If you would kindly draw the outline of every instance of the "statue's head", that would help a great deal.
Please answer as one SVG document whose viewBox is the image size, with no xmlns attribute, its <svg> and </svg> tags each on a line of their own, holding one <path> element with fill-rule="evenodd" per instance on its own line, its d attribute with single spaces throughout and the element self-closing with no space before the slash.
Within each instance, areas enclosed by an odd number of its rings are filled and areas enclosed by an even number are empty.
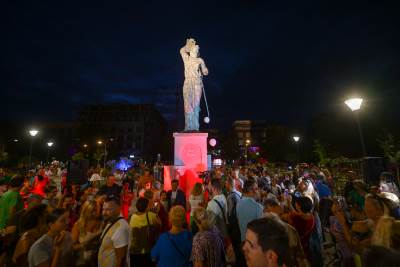
<svg viewBox="0 0 400 267">
<path fill-rule="evenodd" d="M 190 52 L 190 56 L 195 58 L 199 57 L 199 49 L 200 49 L 198 45 L 194 45 L 193 47 L 192 45 L 192 49 L 191 47 L 189 54 Z"/>
</svg>

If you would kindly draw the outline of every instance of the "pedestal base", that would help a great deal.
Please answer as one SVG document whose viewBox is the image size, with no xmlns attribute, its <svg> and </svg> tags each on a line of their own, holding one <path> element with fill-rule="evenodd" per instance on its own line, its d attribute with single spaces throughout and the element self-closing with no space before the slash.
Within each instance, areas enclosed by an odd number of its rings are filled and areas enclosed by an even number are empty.
<svg viewBox="0 0 400 267">
<path fill-rule="evenodd" d="M 208 133 L 174 133 L 173 136 L 175 140 L 174 145 L 174 166 L 182 166 L 186 169 L 190 169 L 196 172 L 202 172 L 207 170 L 207 141 Z"/>
<path fill-rule="evenodd" d="M 198 172 L 203 172 L 207 170 L 207 140 L 208 134 L 197 132 L 195 133 L 173 133 L 174 141 L 174 166 L 165 166 L 164 171 L 164 189 L 168 191 L 171 187 L 170 183 L 173 179 L 178 178 L 180 187 L 185 193 L 187 198 L 188 197 L 195 183 L 202 182 L 202 179 L 198 177 Z"/>
</svg>

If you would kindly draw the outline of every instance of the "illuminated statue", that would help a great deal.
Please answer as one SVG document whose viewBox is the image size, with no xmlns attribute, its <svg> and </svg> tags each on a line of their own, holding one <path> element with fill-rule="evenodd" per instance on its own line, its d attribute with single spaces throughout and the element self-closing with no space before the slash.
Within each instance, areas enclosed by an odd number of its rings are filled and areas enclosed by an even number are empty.
<svg viewBox="0 0 400 267">
<path fill-rule="evenodd" d="M 182 57 L 184 64 L 184 71 L 185 79 L 183 87 L 184 106 L 185 120 L 185 131 L 199 131 L 199 122 L 200 102 L 203 89 L 203 80 L 202 82 L 203 75 L 208 75 L 208 70 L 205 64 L 203 59 L 199 57 L 199 46 L 197 45 L 195 40 L 190 38 L 186 40 L 186 45 L 180 49 L 180 53 Z"/>
</svg>

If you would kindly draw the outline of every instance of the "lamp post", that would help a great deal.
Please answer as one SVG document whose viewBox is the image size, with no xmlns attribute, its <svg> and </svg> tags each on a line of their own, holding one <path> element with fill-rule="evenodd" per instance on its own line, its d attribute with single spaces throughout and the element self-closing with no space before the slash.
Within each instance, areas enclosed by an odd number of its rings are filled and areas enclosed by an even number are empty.
<svg viewBox="0 0 400 267">
<path fill-rule="evenodd" d="M 104 152 L 103 165 L 103 169 L 105 169 L 106 163 L 107 151 L 106 142 L 104 142 L 100 140 L 96 142 L 100 145 L 104 144 Z"/>
<path fill-rule="evenodd" d="M 39 133 L 39 131 L 35 129 L 31 129 L 30 131 L 29 129 L 29 133 L 31 137 L 30 149 L 29 154 L 29 167 L 32 167 L 32 156 L 33 144 L 33 140 L 35 136 Z"/>
<path fill-rule="evenodd" d="M 294 137 L 293 135 L 293 139 L 296 145 L 297 157 L 297 161 L 299 164 L 300 160 L 300 155 L 299 146 L 300 136 L 295 135 Z"/>
<path fill-rule="evenodd" d="M 48 147 L 47 151 L 46 162 L 48 162 L 49 154 L 50 154 L 50 150 L 51 148 L 54 144 L 54 143 L 50 141 L 48 142 L 47 143 L 47 149 Z"/>
<path fill-rule="evenodd" d="M 364 158 L 366 155 L 366 149 L 363 135 L 359 117 L 359 111 L 361 107 L 363 100 L 362 98 L 350 98 L 352 99 L 348 99 L 345 101 L 344 102 L 353 113 L 354 114 L 357 125 L 362 151 Z"/>
<path fill-rule="evenodd" d="M 247 139 L 245 141 L 245 164 L 247 167 L 248 157 L 248 147 L 251 143 L 251 140 Z"/>
</svg>

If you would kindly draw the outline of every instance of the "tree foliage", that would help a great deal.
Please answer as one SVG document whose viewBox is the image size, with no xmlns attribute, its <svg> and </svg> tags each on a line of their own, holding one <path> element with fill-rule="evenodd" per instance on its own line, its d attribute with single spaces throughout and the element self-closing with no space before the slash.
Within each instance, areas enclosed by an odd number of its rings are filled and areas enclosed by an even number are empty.
<svg viewBox="0 0 400 267">
<path fill-rule="evenodd" d="M 319 164 L 326 165 L 330 160 L 328 156 L 327 151 L 325 147 L 318 139 L 315 139 L 313 145 L 313 152 L 316 156 Z"/>
<path fill-rule="evenodd" d="M 392 163 L 400 164 L 400 149 L 399 145 L 395 140 L 394 136 L 390 133 L 387 131 L 385 131 L 380 139 L 377 140 L 380 146 L 384 153 L 384 156 Z"/>
<path fill-rule="evenodd" d="M 85 157 L 83 153 L 82 152 L 78 152 L 76 153 L 72 156 L 72 160 L 77 160 L 75 161 L 82 160 L 85 158 Z"/>
</svg>

